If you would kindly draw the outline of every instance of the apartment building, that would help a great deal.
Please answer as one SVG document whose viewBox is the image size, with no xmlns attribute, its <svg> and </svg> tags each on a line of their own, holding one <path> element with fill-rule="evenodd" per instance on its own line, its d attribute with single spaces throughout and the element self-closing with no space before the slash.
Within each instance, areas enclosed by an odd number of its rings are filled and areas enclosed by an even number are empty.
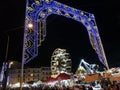
<svg viewBox="0 0 120 90">
<path fill-rule="evenodd" d="M 50 67 L 41 67 L 39 68 L 27 68 L 23 70 L 23 82 L 27 83 L 25 82 L 36 81 L 40 81 L 38 80 L 44 81 L 48 79 L 51 75 L 51 71 Z M 9 72 L 9 80 L 10 82 L 8 83 L 13 84 L 20 82 L 21 78 L 21 69 L 11 69 Z"/>
</svg>

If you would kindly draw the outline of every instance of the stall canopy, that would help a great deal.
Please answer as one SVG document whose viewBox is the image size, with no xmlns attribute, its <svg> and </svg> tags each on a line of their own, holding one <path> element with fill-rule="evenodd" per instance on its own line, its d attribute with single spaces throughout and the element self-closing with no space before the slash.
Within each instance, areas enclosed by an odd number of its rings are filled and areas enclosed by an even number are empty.
<svg viewBox="0 0 120 90">
<path fill-rule="evenodd" d="M 72 77 L 68 74 L 64 73 L 60 73 L 56 78 L 58 80 L 63 80 L 70 79 Z"/>
<path fill-rule="evenodd" d="M 58 79 L 54 78 L 51 77 L 45 81 L 47 83 L 56 81 Z"/>
<path fill-rule="evenodd" d="M 60 73 L 56 78 L 53 78 L 51 77 L 45 81 L 47 83 L 57 81 L 66 80 L 71 78 L 72 77 L 68 74 L 64 73 Z"/>
<path fill-rule="evenodd" d="M 84 82 L 92 82 L 101 80 L 102 76 L 99 74 L 91 74 L 89 75 L 90 74 L 86 75 Z"/>
</svg>

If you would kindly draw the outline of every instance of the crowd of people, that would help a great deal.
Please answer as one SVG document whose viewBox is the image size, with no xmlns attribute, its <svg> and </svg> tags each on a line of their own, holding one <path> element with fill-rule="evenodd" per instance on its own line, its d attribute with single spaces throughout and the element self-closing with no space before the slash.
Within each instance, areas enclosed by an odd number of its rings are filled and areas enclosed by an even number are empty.
<svg viewBox="0 0 120 90">
<path fill-rule="evenodd" d="M 67 86 L 63 85 L 59 86 L 60 85 L 55 85 L 53 86 L 45 84 L 40 84 L 39 86 L 35 87 L 25 87 L 21 89 L 24 90 L 120 90 L 120 82 L 116 82 L 116 81 L 111 82 L 110 80 L 106 78 L 106 79 L 100 81 L 87 83 L 81 84 L 75 84 L 72 86 Z M 8 90 L 20 90 L 20 88 L 8 88 Z M 0 89 L 1 90 L 2 90 L 2 88 Z"/>
</svg>

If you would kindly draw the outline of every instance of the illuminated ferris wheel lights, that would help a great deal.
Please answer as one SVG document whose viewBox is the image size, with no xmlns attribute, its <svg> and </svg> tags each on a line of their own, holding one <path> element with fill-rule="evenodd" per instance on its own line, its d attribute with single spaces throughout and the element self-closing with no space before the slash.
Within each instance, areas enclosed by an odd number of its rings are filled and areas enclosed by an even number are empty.
<svg viewBox="0 0 120 90">
<path fill-rule="evenodd" d="M 58 74 L 62 73 L 62 72 L 66 73 L 64 72 L 68 73 L 71 72 L 71 63 L 72 63 L 70 58 L 70 54 L 68 53 L 67 53 L 66 49 L 62 49 L 59 48 L 55 49 L 55 50 L 52 55 L 51 62 L 51 66 L 52 70 L 51 68 L 52 72 L 51 70 L 52 74 L 51 76 L 53 77 L 55 75 L 58 76 Z M 53 70 L 53 68 L 54 68 L 54 69 Z M 53 75 L 53 74 L 54 74 L 54 75 Z"/>
<path fill-rule="evenodd" d="M 29 29 L 32 29 L 33 28 L 33 24 L 31 23 L 29 23 L 28 26 Z"/>
</svg>

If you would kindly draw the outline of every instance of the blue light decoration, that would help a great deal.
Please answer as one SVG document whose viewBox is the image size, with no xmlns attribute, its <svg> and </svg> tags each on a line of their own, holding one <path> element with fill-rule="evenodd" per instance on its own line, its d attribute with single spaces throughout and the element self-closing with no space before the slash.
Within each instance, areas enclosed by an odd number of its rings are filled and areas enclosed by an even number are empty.
<svg viewBox="0 0 120 90">
<path fill-rule="evenodd" d="M 4 72 L 6 71 L 7 65 L 4 61 L 2 67 L 0 74 L 0 85 L 3 81 L 4 77 Z"/>
<path fill-rule="evenodd" d="M 63 4 L 53 0 L 28 0 L 26 6 L 26 12 L 25 23 L 24 40 L 23 52 L 24 58 L 23 56 L 24 62 L 25 65 L 27 63 L 38 55 L 38 48 L 44 40 L 46 36 L 46 21 L 47 17 L 51 15 L 52 14 L 61 15 L 59 16 L 64 16 L 64 17 L 72 19 L 81 23 L 84 25 L 88 32 L 89 37 L 91 45 L 98 55 L 99 59 L 107 68 L 107 69 L 109 68 L 104 51 L 101 40 L 99 34 L 98 29 L 96 24 L 94 15 L 90 13 L 80 10 L 78 10 L 69 6 Z M 30 25 L 31 24 L 33 25 Z M 29 27 L 30 26 L 32 27 Z"/>
</svg>

